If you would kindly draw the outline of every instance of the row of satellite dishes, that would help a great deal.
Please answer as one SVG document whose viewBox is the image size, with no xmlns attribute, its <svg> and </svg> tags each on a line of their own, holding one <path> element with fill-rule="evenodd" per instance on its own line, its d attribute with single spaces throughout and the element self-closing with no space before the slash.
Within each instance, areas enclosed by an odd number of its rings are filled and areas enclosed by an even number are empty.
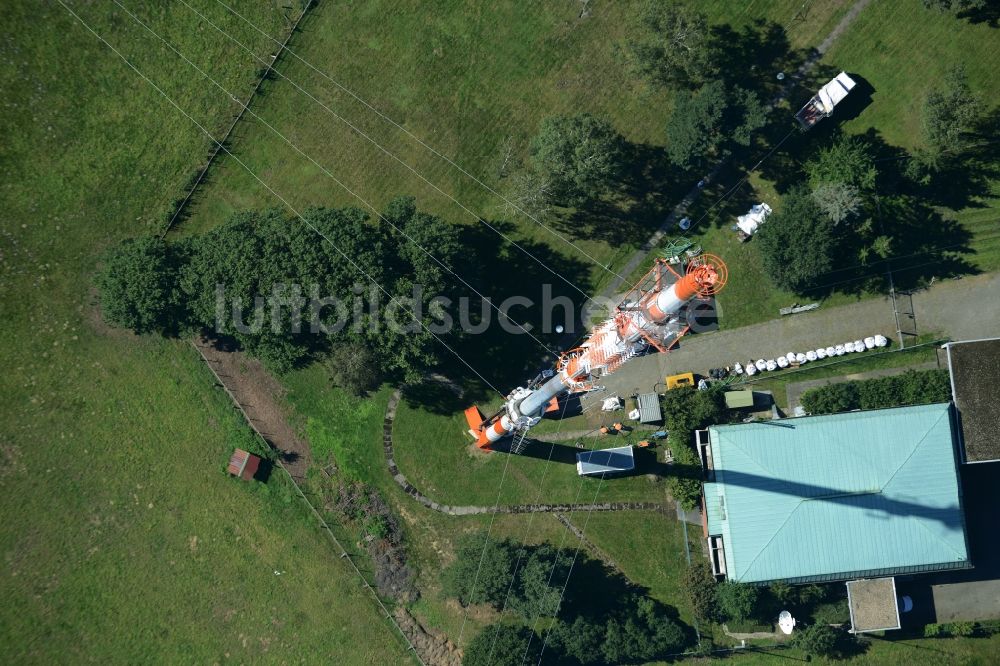
<svg viewBox="0 0 1000 666">
<path fill-rule="evenodd" d="M 804 364 L 810 362 L 878 348 L 886 347 L 889 343 L 888 339 L 882 335 L 876 335 L 832 346 L 822 347 L 804 352 L 792 352 L 774 359 L 759 359 L 755 361 L 751 360 L 746 363 L 745 367 L 737 362 L 733 367 L 734 373 L 752 376 L 760 372 L 772 371 Z"/>
</svg>

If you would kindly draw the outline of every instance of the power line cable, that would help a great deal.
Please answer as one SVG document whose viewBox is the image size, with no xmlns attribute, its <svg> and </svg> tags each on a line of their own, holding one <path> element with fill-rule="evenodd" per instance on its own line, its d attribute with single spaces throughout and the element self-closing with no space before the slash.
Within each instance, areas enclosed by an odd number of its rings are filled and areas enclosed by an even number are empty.
<svg viewBox="0 0 1000 666">
<path fill-rule="evenodd" d="M 371 210 L 380 219 L 392 227 L 392 228 L 486 302 L 505 318 L 513 323 L 549 353 L 557 358 L 558 354 L 530 332 L 524 325 L 515 321 L 505 312 L 445 264 L 398 226 L 376 209 L 374 205 L 362 197 L 335 176 L 325 167 L 303 151 L 283 134 L 253 111 L 246 103 L 239 102 L 246 112 L 251 115 L 285 142 L 299 154 L 304 157 L 347 192 Z M 112 0 L 136 22 L 158 39 L 172 51 L 228 96 L 235 99 L 235 96 L 170 43 L 130 11 L 118 0 Z M 180 0 L 186 5 L 186 0 Z"/>
<path fill-rule="evenodd" d="M 489 539 L 498 509 L 501 496 L 502 487 L 506 476 L 512 454 L 508 454 L 506 457 L 501 479 L 489 525 L 485 536 L 483 548 L 470 591 L 470 598 L 474 595 L 479 576 L 482 568 L 489 543 Z M 465 628 L 468 620 L 468 607 L 466 607 L 457 643 L 460 645 L 463 637 Z M 520 442 L 514 447 L 519 447 L 523 442 L 527 433 L 526 429 L 522 431 Z"/>
<path fill-rule="evenodd" d="M 587 298 L 587 293 L 577 285 L 540 259 L 527 249 L 495 226 L 491 224 L 482 216 L 474 212 L 452 195 L 445 191 L 427 178 L 408 163 L 376 141 L 370 136 L 348 120 L 338 114 L 279 71 L 275 66 L 271 70 L 293 85 L 297 89 L 322 107 L 328 112 L 386 155 L 396 161 L 437 192 L 454 203 L 471 216 L 479 223 L 485 226 L 520 250 L 541 266 Z M 251 49 L 222 29 L 196 9 L 191 6 L 186 0 L 180 0 L 184 5 L 197 14 L 219 32 L 248 52 L 263 65 L 268 63 L 255 54 Z"/>
<path fill-rule="evenodd" d="M 188 113 L 182 108 L 154 82 L 150 79 L 102 36 L 98 33 L 88 24 L 62 0 L 57 1 L 87 30 L 111 50 L 130 68 L 151 86 L 173 106 L 194 124 L 213 141 L 215 141 L 213 135 Z M 349 256 L 341 251 L 333 242 L 312 225 L 282 198 L 263 182 L 258 177 L 258 181 L 267 188 L 301 219 L 304 223 L 315 231 L 328 242 L 362 273 L 368 275 L 361 268 L 357 266 Z M 395 620 L 391 616 L 387 614 L 387 618 L 396 628 L 412 650 L 413 646 L 409 639 Z M 386 609 L 376 595 L 376 600 L 380 607 L 384 610 Z M 232 154 L 223 145 L 222 149 L 232 156 Z M 373 283 L 381 289 L 380 285 L 368 276 Z M 414 319 L 423 325 L 423 324 L 414 314 Z M 242 165 L 242 163 L 234 155 L 234 159 Z M 247 169 L 256 179 L 257 175 Z M 382 288 L 388 297 L 389 294 Z M 446 343 L 445 346 L 451 349 Z M 419 655 L 417 658 L 420 661 Z"/>
<path fill-rule="evenodd" d="M 514 209 L 543 228 L 555 237 L 574 248 L 604 270 L 620 278 L 618 274 L 607 265 L 601 262 L 564 236 L 560 234 L 512 202 L 496 190 L 457 163 L 428 144 L 403 126 L 398 123 L 353 91 L 340 83 L 329 74 L 319 69 L 310 63 L 286 46 L 286 51 L 310 69 L 314 71 L 374 113 L 383 120 L 408 136 L 437 157 L 443 160 L 484 189 L 502 200 Z M 256 31 L 272 41 L 276 40 L 234 9 L 220 0 L 216 1 L 226 9 Z"/>
<path fill-rule="evenodd" d="M 583 546 L 587 528 L 599 493 L 604 483 L 606 476 L 606 472 L 602 474 L 589 509 L 578 539 L 578 544 L 564 582 L 556 608 L 554 619 L 558 618 L 558 614 L 564 599 L 567 588 L 580 552 Z M 547 643 L 548 637 L 554 624 L 554 622 L 545 631 L 537 665 L 541 665 Z"/>
<path fill-rule="evenodd" d="M 328 242 L 346 259 L 363 274 L 389 298 L 391 304 L 395 299 L 384 288 L 362 269 L 324 234 L 304 217 L 289 203 L 261 179 L 230 151 L 220 143 L 216 141 L 217 145 L 248 171 L 254 178 L 277 198 L 309 227 Z M 158 86 L 147 77 L 105 40 L 88 26 L 73 12 L 64 4 L 63 6 L 73 14 L 89 30 L 117 54 L 138 74 L 151 85 L 178 110 L 182 113 L 205 133 L 211 140 L 215 141 L 214 137 L 199 123 L 178 105 Z M 443 344 L 472 371 L 503 398 L 503 395 L 456 352 L 429 329 L 415 314 L 411 312 L 415 321 Z M 504 471 L 497 492 L 497 498 L 491 518 L 483 553 L 484 557 L 488 543 L 489 533 L 495 520 L 510 458 L 508 457 L 505 463 Z M 462 629 L 463 633 L 467 616 L 467 612 Z M 478 579 L 479 570 L 477 570 L 476 579 Z M 482 566 L 482 557 L 479 565 Z M 526 431 L 522 436 L 522 443 L 524 436 Z M 474 580 L 473 590 L 476 584 Z"/>
</svg>

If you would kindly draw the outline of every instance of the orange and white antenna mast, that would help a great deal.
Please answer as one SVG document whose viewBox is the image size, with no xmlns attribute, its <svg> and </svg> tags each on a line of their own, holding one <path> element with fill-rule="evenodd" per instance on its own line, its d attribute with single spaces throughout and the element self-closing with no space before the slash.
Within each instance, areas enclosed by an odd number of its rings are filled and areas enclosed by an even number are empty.
<svg viewBox="0 0 1000 666">
<path fill-rule="evenodd" d="M 509 394 L 503 407 L 488 420 L 476 406 L 466 409 L 466 417 L 478 447 L 487 449 L 502 438 L 535 425 L 548 406 L 562 394 L 587 391 L 593 388 L 593 380 L 613 372 L 630 359 L 651 349 L 666 352 L 689 329 L 680 315 L 689 302 L 696 298 L 706 298 L 718 293 L 726 283 L 728 273 L 725 263 L 716 256 L 707 254 L 691 259 L 683 276 L 676 272 L 665 259 L 657 259 L 652 269 L 631 289 L 610 318 L 594 327 L 584 342 L 578 347 L 563 354 L 557 363 L 555 376 L 536 388 L 519 387 Z"/>
</svg>

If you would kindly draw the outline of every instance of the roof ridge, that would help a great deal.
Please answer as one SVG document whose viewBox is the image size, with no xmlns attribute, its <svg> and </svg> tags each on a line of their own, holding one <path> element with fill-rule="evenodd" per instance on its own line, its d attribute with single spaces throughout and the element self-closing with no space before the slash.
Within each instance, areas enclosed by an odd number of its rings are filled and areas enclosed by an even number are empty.
<svg viewBox="0 0 1000 666">
<path fill-rule="evenodd" d="M 943 545 L 952 552 L 960 559 L 964 558 L 968 560 L 968 553 L 964 554 L 964 555 L 957 550 L 949 543 L 933 532 L 925 525 L 923 520 L 917 520 L 916 523 L 925 531 L 941 544 Z"/>
<path fill-rule="evenodd" d="M 931 424 L 927 428 L 923 435 L 914 445 L 912 450 L 881 486 L 880 493 L 884 493 L 898 474 L 910 461 L 930 434 L 933 429 L 938 425 L 943 417 L 949 416 L 950 408 L 943 410 L 936 420 Z"/>
<path fill-rule="evenodd" d="M 803 504 L 805 500 L 800 497 L 795 506 L 788 514 L 785 519 L 773 532 L 771 536 L 765 544 L 763 544 L 754 557 L 743 569 L 745 575 L 748 573 L 755 563 L 776 537 L 780 533 L 791 518 Z"/>
</svg>

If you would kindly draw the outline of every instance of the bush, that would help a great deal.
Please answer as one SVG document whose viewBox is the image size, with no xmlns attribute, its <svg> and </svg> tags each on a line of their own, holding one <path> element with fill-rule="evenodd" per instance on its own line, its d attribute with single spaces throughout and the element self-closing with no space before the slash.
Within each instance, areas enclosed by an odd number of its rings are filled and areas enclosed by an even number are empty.
<svg viewBox="0 0 1000 666">
<path fill-rule="evenodd" d="M 977 626 L 975 622 L 967 621 L 961 621 L 947 624 L 948 633 L 954 636 L 970 637 L 975 635 L 977 630 Z"/>
<path fill-rule="evenodd" d="M 717 591 L 719 586 L 707 565 L 698 564 L 687 568 L 681 580 L 683 590 L 686 597 L 693 610 L 695 617 L 703 621 L 715 621 L 719 616 Z"/>
<path fill-rule="evenodd" d="M 813 622 L 817 624 L 836 625 L 843 625 L 850 621 L 850 610 L 846 600 L 836 600 L 817 605 L 813 610 L 811 615 Z"/>
<path fill-rule="evenodd" d="M 148 237 L 126 240 L 106 254 L 103 268 L 95 279 L 104 318 L 109 324 L 129 329 L 136 333 L 176 333 L 186 326 L 187 313 L 179 292 L 179 271 L 184 261 L 185 245 L 169 246 L 160 238 Z"/>
<path fill-rule="evenodd" d="M 932 623 L 924 626 L 923 635 L 927 638 L 933 638 L 943 636 L 945 633 L 944 627 L 940 624 L 936 623 Z"/>
<path fill-rule="evenodd" d="M 804 627 L 796 632 L 790 642 L 791 645 L 807 653 L 822 656 L 832 656 L 836 654 L 841 635 L 839 631 L 827 625 L 819 624 L 815 624 Z"/>
<path fill-rule="evenodd" d="M 381 380 L 377 360 L 366 345 L 346 342 L 335 347 L 326 362 L 332 383 L 344 389 L 353 395 L 361 397 L 365 396 L 371 391 L 378 387 Z"/>
<path fill-rule="evenodd" d="M 731 581 L 726 581 L 718 586 L 717 597 L 719 610 L 726 619 L 741 622 L 745 621 L 755 616 L 760 589 L 753 585 Z"/>
</svg>

